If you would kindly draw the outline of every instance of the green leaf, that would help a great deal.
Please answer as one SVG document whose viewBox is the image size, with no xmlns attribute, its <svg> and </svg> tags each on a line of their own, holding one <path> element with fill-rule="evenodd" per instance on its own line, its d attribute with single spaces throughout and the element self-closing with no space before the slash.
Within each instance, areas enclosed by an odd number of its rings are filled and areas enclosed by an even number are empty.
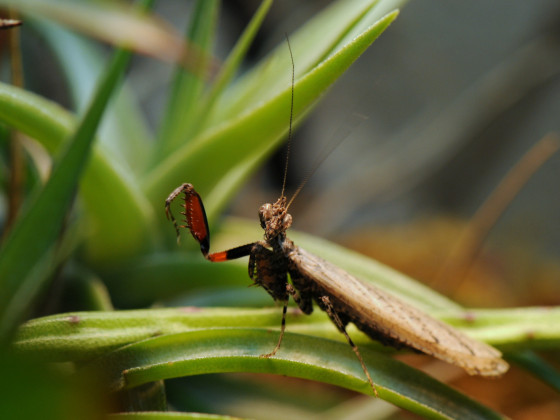
<svg viewBox="0 0 560 420">
<path fill-rule="evenodd" d="M 126 45 L 129 49 L 156 57 L 163 60 L 179 62 L 185 58 L 185 45 L 175 32 L 155 17 L 139 11 L 136 7 L 125 2 L 105 1 L 41 0 L 0 0 L 0 4 L 19 11 L 25 16 L 29 15 L 38 18 L 48 18 L 118 46 Z"/>
<path fill-rule="evenodd" d="M 458 313 L 450 312 L 446 314 L 440 313 L 440 317 L 456 327 L 472 329 L 477 332 L 477 337 L 482 340 L 487 341 L 507 351 L 526 349 L 545 349 L 558 348 L 560 344 L 560 307 L 529 307 L 526 308 L 469 310 Z"/>
<path fill-rule="evenodd" d="M 268 358 L 259 357 L 274 347 L 278 336 L 266 330 L 236 328 L 222 329 L 214 328 L 152 338 L 121 348 L 86 366 L 85 372 L 106 372 L 112 389 L 117 390 L 138 386 L 152 381 L 177 377 L 222 372 L 244 372 L 278 374 L 314 380 L 333 384 L 371 395 L 372 391 L 358 360 L 348 344 L 291 333 L 287 333 L 281 349 L 274 357 Z M 421 415 L 433 418 L 502 418 L 498 414 L 432 378 L 394 359 L 368 349 L 362 349 L 361 353 L 367 365 L 380 397 L 396 405 Z M 310 348 L 318 350 L 309 353 Z"/>
<path fill-rule="evenodd" d="M 193 252 L 186 252 L 179 249 L 173 254 L 157 254 L 132 260 L 121 266 L 119 270 L 105 275 L 112 295 L 120 305 L 128 307 L 151 304 L 155 301 L 168 299 L 182 293 L 202 288 L 213 289 L 235 286 L 243 288 L 251 283 L 247 275 L 247 259 L 238 260 L 217 264 L 211 264 L 201 256 L 198 248 Z M 339 266 L 363 281 L 370 281 L 380 287 L 425 310 L 462 310 L 459 305 L 424 285 L 376 261 L 328 241 L 299 232 L 289 231 L 289 237 L 299 246 Z M 221 226 L 220 232 L 212 238 L 212 250 L 228 249 L 246 243 L 254 242 L 262 237 L 262 231 L 257 220 L 249 220 L 237 218 L 228 218 Z M 183 246 L 196 245 L 190 236 L 183 239 Z M 173 238 L 173 227 L 168 225 L 168 231 Z M 242 306 L 248 304 L 240 300 L 236 306 Z"/>
<path fill-rule="evenodd" d="M 187 308 L 175 308 L 105 312 L 74 312 L 49 316 L 28 321 L 19 328 L 13 346 L 19 351 L 39 356 L 46 361 L 75 361 L 92 359 L 118 347 L 161 334 L 171 334 L 215 327 L 227 327 L 280 328 L 281 308 L 252 309 L 236 308 Z M 476 339 L 511 350 L 515 348 L 548 348 L 555 342 L 557 348 L 560 341 L 560 331 L 558 327 L 550 327 L 559 324 L 560 308 L 543 313 L 539 307 L 519 309 L 515 316 L 511 316 L 511 310 L 464 310 L 461 314 L 456 311 L 440 314 L 440 318 Z M 309 316 L 303 316 L 296 310 L 289 310 L 287 320 L 288 330 L 343 341 L 343 337 L 324 313 L 318 310 Z M 508 344 L 504 345 L 504 336 L 498 333 L 503 329 L 515 330 L 521 318 L 529 319 L 519 331 L 532 327 L 537 331 L 536 337 L 514 333 L 510 334 Z M 351 335 L 358 344 L 370 347 L 389 349 L 380 345 L 351 326 Z M 498 318 L 502 318 L 501 323 L 493 324 Z M 467 317 L 478 321 L 466 321 Z"/>
<path fill-rule="evenodd" d="M 119 268 L 105 272 L 103 276 L 115 304 L 122 308 L 145 307 L 157 302 L 183 295 L 189 291 L 198 288 L 219 288 L 235 286 L 245 290 L 250 283 L 247 273 L 247 262 L 243 260 L 233 261 L 223 264 L 211 264 L 200 256 L 200 251 L 191 252 L 159 253 L 132 259 L 122 264 Z M 236 306 L 243 306 L 245 302 L 239 301 Z M 270 299 L 266 302 L 271 303 Z"/>
<path fill-rule="evenodd" d="M 24 357 L 18 357 L 9 352 L 1 351 L 0 356 L 0 369 L 3 379 L 0 384 L 0 392 L 2 399 L 0 406 L 0 418 L 9 419 L 74 420 L 97 420 L 104 418 L 107 402 L 85 377 L 72 376 L 66 375 L 50 366 L 46 366 L 40 361 L 31 361 Z"/>
<path fill-rule="evenodd" d="M 290 36 L 295 65 L 295 73 L 296 79 L 306 74 L 346 45 L 351 43 L 352 39 L 363 34 L 379 23 L 383 26 L 380 32 L 395 18 L 394 14 L 398 6 L 405 1 L 353 0 L 340 0 L 333 3 L 312 18 L 302 27 Z M 215 124 L 234 117 L 242 110 L 251 109 L 262 104 L 286 89 L 286 85 L 291 79 L 291 61 L 285 43 L 281 43 L 266 57 L 257 64 L 236 83 L 227 90 L 210 123 Z M 299 91 L 296 87 L 296 98 Z M 389 18 L 389 22 L 382 22 Z"/>
<path fill-rule="evenodd" d="M 30 19 L 28 23 L 38 32 L 52 50 L 58 61 L 68 84 L 74 105 L 79 112 L 84 111 L 94 91 L 96 81 L 102 73 L 106 61 L 99 47 L 89 40 L 79 35 L 48 21 Z M 108 111 L 99 128 L 99 142 L 122 166 L 129 167 L 137 173 L 145 167 L 150 148 L 148 130 L 133 92 L 125 81 L 108 107 Z"/>
<path fill-rule="evenodd" d="M 76 312 L 49 316 L 29 321 L 20 327 L 18 334 L 13 344 L 18 351 L 31 355 L 38 356 L 45 361 L 83 361 L 98 357 L 121 346 L 151 337 L 155 335 L 178 333 L 202 328 L 255 326 L 260 327 L 279 327 L 280 313 L 277 308 L 256 309 L 206 309 L 202 310 L 194 308 L 168 308 L 155 310 L 139 310 L 108 312 Z M 291 314 L 288 323 L 297 318 Z"/>
<path fill-rule="evenodd" d="M 192 136 L 198 134 L 213 111 L 214 106 L 217 100 L 233 77 L 259 29 L 272 3 L 272 0 L 264 0 L 245 29 L 243 33 L 232 50 L 208 92 L 201 96 L 195 108 L 178 121 L 172 137 L 162 146 L 170 151 L 176 150 L 181 144 L 191 140 Z"/>
<path fill-rule="evenodd" d="M 151 171 L 145 179 L 145 190 L 150 201 L 155 206 L 162 205 L 169 191 L 186 181 L 193 183 L 205 199 L 207 214 L 210 220 L 214 219 L 253 169 L 278 147 L 283 136 L 287 133 L 291 95 L 290 77 L 281 84 L 286 87 L 271 97 L 265 93 L 266 101 L 258 105 L 212 129 L 204 132 L 196 139 L 181 148 Z M 320 64 L 295 83 L 295 95 L 294 114 L 298 116 L 308 111 L 320 96 L 367 48 L 397 16 L 397 12 L 393 12 L 380 20 Z M 279 49 L 276 54 L 289 57 L 287 48 L 282 53 Z M 277 116 L 285 114 L 286 118 L 282 119 Z M 213 170 L 208 170 L 210 162 Z M 295 56 L 296 64 L 299 57 Z"/>
<path fill-rule="evenodd" d="M 532 351 L 517 351 L 519 352 L 514 352 L 508 355 L 508 359 L 513 361 L 518 365 L 530 372 L 536 377 L 537 377 L 557 391 L 560 392 L 560 373 L 557 368 L 547 362 Z"/>
<path fill-rule="evenodd" d="M 68 148 L 54 167 L 49 180 L 30 203 L 13 228 L 0 251 L 0 339 L 6 339 L 28 310 L 39 292 L 43 288 L 51 273 L 55 249 L 63 228 L 64 221 L 70 209 L 80 176 L 89 156 L 97 127 L 110 97 L 121 77 L 130 57 L 130 52 L 119 51 L 116 55 L 103 79 L 89 108 L 69 142 Z"/>
<path fill-rule="evenodd" d="M 134 177 L 103 149 L 95 147 L 80 183 L 80 195 L 86 204 L 85 209 L 89 218 L 84 220 L 89 234 L 87 245 L 90 258 L 100 261 L 118 260 L 136 253 L 147 246 L 154 238 L 154 215 L 151 207 L 140 190 Z M 39 96 L 15 87 L 0 83 L 0 120 L 12 127 L 23 132 L 38 141 L 52 154 L 59 153 L 76 125 L 73 117 L 58 105 Z"/>
<path fill-rule="evenodd" d="M 113 414 L 109 414 L 108 418 L 116 420 L 193 420 L 240 420 L 236 417 L 208 414 L 198 413 L 186 413 L 166 411 L 158 412 L 154 411 L 148 412 L 120 413 Z"/>
<path fill-rule="evenodd" d="M 204 87 L 204 80 L 199 76 L 207 73 L 212 63 L 209 58 L 213 48 L 214 36 L 219 6 L 219 2 L 215 0 L 198 0 L 195 5 L 188 30 L 187 38 L 196 48 L 205 53 L 202 60 L 197 62 L 198 70 L 192 74 L 181 67 L 176 68 L 171 86 L 168 103 L 164 118 L 162 130 L 158 143 L 158 156 L 164 155 L 173 150 L 179 142 L 185 138 L 183 134 L 193 121 L 192 115 L 196 112 L 196 107 Z"/>
<path fill-rule="evenodd" d="M 369 392 L 358 362 L 341 335 L 322 311 L 317 311 L 310 316 L 303 316 L 297 311 L 289 311 L 287 321 L 288 331 L 303 333 L 308 337 L 290 334 L 284 340 L 279 362 L 264 365 L 257 355 L 270 351 L 278 335 L 271 335 L 268 328 L 279 328 L 280 309 L 220 309 L 176 308 L 167 309 L 110 312 L 70 313 L 31 320 L 20 328 L 13 346 L 19 352 L 35 356 L 47 361 L 84 361 L 100 358 L 96 363 L 111 366 L 114 384 L 122 384 L 121 373 L 126 370 L 127 387 L 153 380 L 202 373 L 237 371 L 279 373 L 328 382 L 363 392 Z M 560 308 L 538 308 L 453 311 L 440 314 L 441 318 L 476 338 L 504 348 L 557 348 L 560 343 Z M 380 387 L 381 396 L 394 404 L 428 416 L 433 416 L 435 412 L 454 418 L 463 418 L 465 411 L 440 411 L 439 404 L 451 406 L 448 410 L 458 410 L 456 404 L 476 410 L 466 401 L 457 401 L 454 393 L 448 395 L 446 389 L 440 389 L 441 384 L 425 383 L 422 374 L 411 373 L 397 362 L 371 350 L 389 350 L 351 327 L 349 332 L 365 357 L 374 380 Z M 536 365 L 534 357 L 530 362 L 530 370 L 555 387 L 557 377 L 540 362 Z M 331 342 L 317 341 L 310 336 L 327 338 L 341 342 L 338 348 Z M 520 352 L 505 355 L 522 365 L 528 365 L 520 359 Z M 325 369 L 325 360 L 332 361 L 331 369 Z M 424 396 L 428 402 L 422 400 L 421 389 L 429 394 Z M 107 356 L 108 352 L 116 349 L 115 353 Z"/>
</svg>

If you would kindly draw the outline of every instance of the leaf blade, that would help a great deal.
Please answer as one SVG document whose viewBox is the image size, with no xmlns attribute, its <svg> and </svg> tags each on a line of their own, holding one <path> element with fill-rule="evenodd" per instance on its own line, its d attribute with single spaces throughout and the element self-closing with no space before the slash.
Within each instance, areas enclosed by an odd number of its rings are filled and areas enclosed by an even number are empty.
<svg viewBox="0 0 560 420">
<path fill-rule="evenodd" d="M 210 221 L 217 216 L 237 189 L 253 169 L 277 148 L 287 131 L 291 95 L 291 85 L 271 99 L 209 132 L 203 133 L 198 139 L 179 149 L 172 155 L 163 161 L 145 177 L 145 192 L 154 206 L 164 202 L 166 193 L 187 180 L 196 185 L 198 191 L 205 196 L 205 205 L 207 215 Z M 350 43 L 295 83 L 296 97 L 293 114 L 303 113 L 311 107 L 317 99 L 386 28 L 398 16 L 396 12 L 387 15 Z M 277 117 L 283 113 L 287 114 L 285 122 Z M 209 161 L 216 170 L 207 171 Z"/>
<path fill-rule="evenodd" d="M 46 281 L 51 267 L 55 244 L 63 226 L 65 217 L 70 208 L 80 175 L 91 150 L 95 132 L 107 103 L 114 89 L 122 75 L 130 57 L 130 53 L 119 50 L 105 75 L 90 106 L 71 139 L 68 148 L 53 170 L 50 178 L 16 223 L 0 250 L 0 339 L 7 339 L 15 328 L 18 321 L 24 316 L 32 301 Z"/>
<path fill-rule="evenodd" d="M 152 338 L 117 350 L 86 368 L 95 371 L 107 366 L 111 385 L 114 390 L 126 389 L 153 381 L 175 377 L 222 372 L 244 372 L 278 374 L 320 381 L 371 395 L 372 391 L 355 355 L 347 344 L 291 333 L 287 333 L 281 350 L 272 358 L 261 358 L 261 354 L 267 353 L 274 345 L 277 337 L 266 330 L 235 328 L 201 330 Z M 368 349 L 362 349 L 362 354 L 381 398 L 403 408 L 431 418 L 502 418 L 499 414 L 428 376 L 394 359 Z M 309 353 L 310 347 L 319 350 Z"/>
<path fill-rule="evenodd" d="M 215 0 L 200 0 L 195 3 L 193 14 L 190 21 L 186 40 L 205 53 L 198 63 L 199 69 L 193 74 L 180 67 L 176 68 L 169 94 L 168 102 L 158 143 L 158 156 L 164 155 L 173 150 L 183 138 L 183 134 L 193 120 L 192 115 L 196 111 L 195 106 L 204 88 L 203 80 L 197 75 L 206 74 L 210 67 L 211 62 L 207 59 L 213 48 L 214 34 L 219 6 L 219 2 Z"/>
<path fill-rule="evenodd" d="M 112 349 L 160 334 L 170 334 L 215 327 L 220 328 L 230 327 L 279 328 L 280 312 L 279 308 L 250 309 L 246 308 L 204 308 L 185 307 L 177 308 L 114 311 L 110 312 L 74 312 L 49 316 L 28 321 L 19 328 L 14 346 L 19 351 L 39 356 L 44 360 L 60 362 L 86 360 L 99 356 Z M 454 312 L 442 313 L 438 316 L 474 338 L 505 348 L 513 349 L 513 343 L 517 348 L 546 349 L 553 344 L 557 347 L 560 342 L 560 330 L 550 331 L 545 335 L 537 334 L 534 338 L 527 336 L 511 335 L 509 345 L 504 345 L 503 337 L 495 333 L 505 326 L 515 327 L 520 318 L 528 319 L 525 325 L 537 329 L 543 324 L 548 326 L 559 324 L 560 308 L 543 314 L 538 307 L 519 310 L 513 317 L 510 310 L 465 310 L 461 313 Z M 303 316 L 295 310 L 289 309 L 287 321 L 290 330 L 344 342 L 344 338 L 322 311 L 315 311 L 311 316 Z M 352 327 L 352 336 L 359 345 L 379 349 L 383 347 Z M 465 321 L 466 315 L 480 319 L 476 324 Z M 494 320 L 502 318 L 501 324 Z"/>
<path fill-rule="evenodd" d="M 90 218 L 86 222 L 91 234 L 86 243 L 90 258 L 100 261 L 114 260 L 135 254 L 153 240 L 154 215 L 151 206 L 147 202 L 134 176 L 123 167 L 103 149 L 94 145 L 94 150 L 81 180 L 80 194 L 86 202 L 86 209 Z M 8 125 L 21 131 L 40 142 L 54 156 L 63 149 L 67 139 L 72 133 L 77 123 L 71 114 L 56 104 L 30 92 L 0 83 L 0 119 Z M 113 202 L 110 208 L 105 203 L 109 198 Z M 114 231 L 122 234 L 114 235 Z M 116 245 L 108 248 L 108 244 Z"/>
</svg>

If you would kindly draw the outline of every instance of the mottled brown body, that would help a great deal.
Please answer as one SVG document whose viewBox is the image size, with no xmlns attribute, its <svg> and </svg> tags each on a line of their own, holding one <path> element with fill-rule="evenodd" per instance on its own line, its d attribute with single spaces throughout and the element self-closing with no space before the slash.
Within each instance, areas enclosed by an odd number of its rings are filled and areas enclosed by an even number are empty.
<svg viewBox="0 0 560 420">
<path fill-rule="evenodd" d="M 300 309 L 308 315 L 313 311 L 313 301 L 326 312 L 341 332 L 345 335 L 358 357 L 373 389 L 375 388 L 358 350 L 346 332 L 345 326 L 351 322 L 370 337 L 397 348 L 409 347 L 460 367 L 470 374 L 491 377 L 499 376 L 508 370 L 508 366 L 497 349 L 473 339 L 377 287 L 363 282 L 341 269 L 295 245 L 286 235 L 286 231 L 291 225 L 293 219 L 287 211 L 286 198 L 282 196 L 276 203 L 262 205 L 259 211 L 261 225 L 265 231 L 263 240 L 221 252 L 208 254 L 209 242 L 208 228 L 202 201 L 191 184 L 184 184 L 171 194 L 166 203 L 166 212 L 174 220 L 169 210 L 170 202 L 181 192 L 185 193 L 185 227 L 190 229 L 192 236 L 200 243 L 203 255 L 211 261 L 224 261 L 249 255 L 249 275 L 256 285 L 261 286 L 277 301 L 282 302 L 283 310 L 281 334 L 275 349 L 264 357 L 273 356 L 280 347 L 285 328 L 285 317 L 288 300 L 291 295 Z"/>
<path fill-rule="evenodd" d="M 275 349 L 262 357 L 272 357 L 280 347 L 285 329 L 285 320 L 288 302 L 290 295 L 305 315 L 313 312 L 313 301 L 325 312 L 344 335 L 358 358 L 375 395 L 377 391 L 357 347 L 346 332 L 346 325 L 351 322 L 370 337 L 397 348 L 406 346 L 463 368 L 469 374 L 493 377 L 502 375 L 509 367 L 495 348 L 471 338 L 375 286 L 363 282 L 336 266 L 298 247 L 285 234 L 293 222 L 288 210 L 289 205 L 284 194 L 273 204 L 267 203 L 259 208 L 260 225 L 264 230 L 263 240 L 224 251 L 209 254 L 210 242 L 208 225 L 202 200 L 191 184 L 185 183 L 173 191 L 166 200 L 165 208 L 167 215 L 173 222 L 179 238 L 179 227 L 188 228 L 194 238 L 200 245 L 204 257 L 213 263 L 249 256 L 248 275 L 256 285 L 261 286 L 277 301 L 282 302 L 283 308 L 280 336 Z M 184 207 L 185 225 L 178 226 L 170 210 L 171 203 L 180 194 L 184 195 Z M 292 57 L 292 97 L 290 114 L 289 139 L 291 136 L 294 93 L 294 65 Z"/>
<path fill-rule="evenodd" d="M 501 357 L 501 353 L 493 347 L 473 339 L 445 323 L 434 318 L 407 303 L 371 284 L 362 282 L 352 275 L 322 259 L 294 245 L 289 254 L 291 265 L 291 272 L 296 270 L 304 281 L 293 280 L 297 290 L 306 289 L 309 296 L 329 296 L 333 307 L 345 325 L 349 322 L 353 323 L 362 331 L 372 338 L 394 347 L 407 346 L 463 368 L 471 375 L 492 376 L 499 376 L 507 371 L 508 365 Z"/>
</svg>

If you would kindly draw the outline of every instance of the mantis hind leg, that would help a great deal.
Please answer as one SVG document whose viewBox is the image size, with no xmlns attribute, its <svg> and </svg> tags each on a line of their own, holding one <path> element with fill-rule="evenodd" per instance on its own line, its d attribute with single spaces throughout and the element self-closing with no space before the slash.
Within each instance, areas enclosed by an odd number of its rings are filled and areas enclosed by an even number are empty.
<svg viewBox="0 0 560 420">
<path fill-rule="evenodd" d="M 329 317 L 337 327 L 344 335 L 352 349 L 358 358 L 362 368 L 373 391 L 375 397 L 378 397 L 378 393 L 372 379 L 360 353 L 357 346 L 348 334 L 345 328 L 348 322 L 344 323 L 336 312 L 328 296 L 322 296 L 320 299 L 320 305 L 325 311 Z"/>
</svg>

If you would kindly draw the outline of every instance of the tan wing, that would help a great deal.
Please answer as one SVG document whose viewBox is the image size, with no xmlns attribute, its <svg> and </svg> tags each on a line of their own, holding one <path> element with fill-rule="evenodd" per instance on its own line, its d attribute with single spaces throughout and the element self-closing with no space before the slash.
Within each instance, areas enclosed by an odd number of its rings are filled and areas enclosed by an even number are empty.
<svg viewBox="0 0 560 420">
<path fill-rule="evenodd" d="M 471 375 L 498 376 L 506 372 L 510 366 L 501 358 L 501 353 L 496 349 L 486 344 L 473 339 L 448 325 L 430 316 L 373 285 L 364 283 L 340 268 L 296 246 L 289 256 L 294 267 L 305 277 L 315 284 L 309 286 L 314 288 L 316 293 L 328 295 L 337 311 L 341 311 L 365 332 L 373 330 L 413 348 L 447 362 L 463 368 Z"/>
</svg>

